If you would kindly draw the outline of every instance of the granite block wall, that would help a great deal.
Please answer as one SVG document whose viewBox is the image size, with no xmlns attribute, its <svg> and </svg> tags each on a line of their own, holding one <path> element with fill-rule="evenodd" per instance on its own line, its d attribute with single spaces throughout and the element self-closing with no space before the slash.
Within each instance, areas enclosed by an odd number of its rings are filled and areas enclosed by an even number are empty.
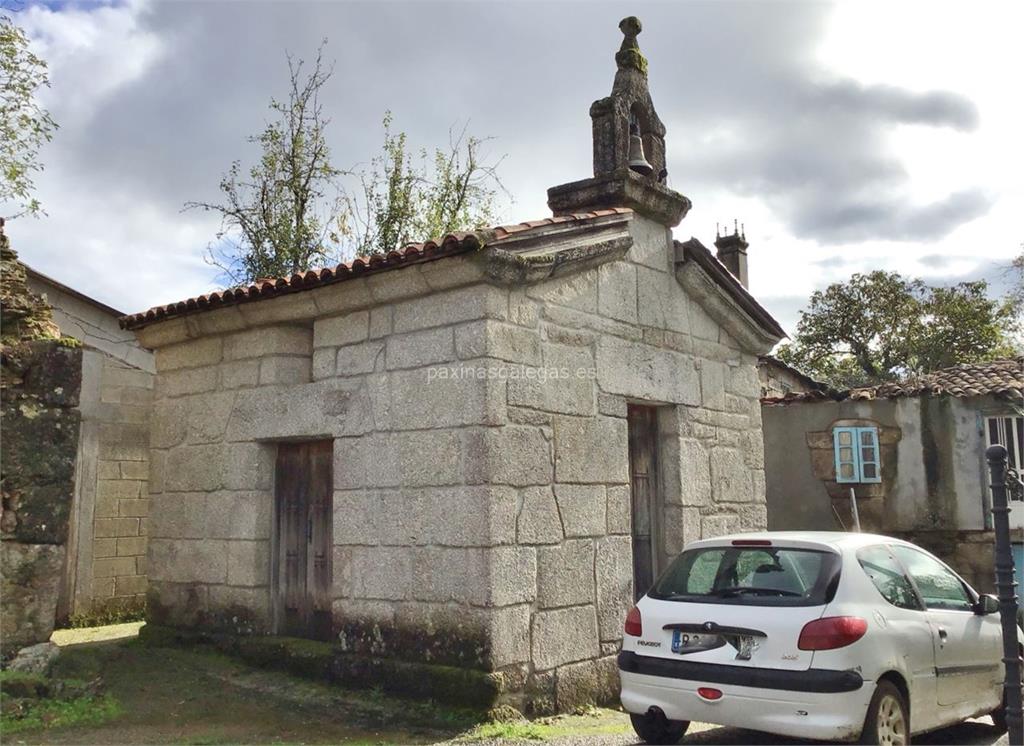
<svg viewBox="0 0 1024 746">
<path fill-rule="evenodd" d="M 765 525 L 764 482 L 755 352 L 746 352 L 679 286 L 669 231 L 638 216 L 632 226 L 633 247 L 626 257 L 536 284 L 504 286 L 487 282 L 482 262 L 472 257 L 448 259 L 280 298 L 169 321 L 143 330 L 145 343 L 157 348 L 157 375 L 150 455 L 149 581 L 151 618 L 162 623 L 260 633 L 272 632 L 273 470 L 277 442 L 292 439 L 334 439 L 333 610 L 335 638 L 345 650 L 497 671 L 510 702 L 533 712 L 564 711 L 584 702 L 611 700 L 617 692 L 614 658 L 633 593 L 626 407 L 630 401 L 658 405 L 664 501 L 662 563 L 691 539 Z"/>
</svg>

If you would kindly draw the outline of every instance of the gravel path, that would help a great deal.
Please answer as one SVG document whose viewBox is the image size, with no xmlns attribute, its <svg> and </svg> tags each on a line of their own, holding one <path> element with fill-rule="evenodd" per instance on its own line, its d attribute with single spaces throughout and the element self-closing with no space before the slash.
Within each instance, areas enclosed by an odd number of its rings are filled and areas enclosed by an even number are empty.
<svg viewBox="0 0 1024 746">
<path fill-rule="evenodd" d="M 988 718 L 969 721 L 958 726 L 915 737 L 912 742 L 917 746 L 1009 746 L 1007 734 L 998 735 Z M 798 744 L 802 746 L 812 743 L 808 741 L 796 741 L 766 734 L 699 723 L 692 726 L 683 740 L 681 746 L 690 744 L 734 746 L 781 746 L 785 744 Z M 645 746 L 632 735 L 598 735 L 594 736 L 570 736 L 544 741 L 544 746 Z M 473 742 L 479 746 L 521 746 L 525 743 L 539 743 L 535 741 L 491 740 Z"/>
</svg>

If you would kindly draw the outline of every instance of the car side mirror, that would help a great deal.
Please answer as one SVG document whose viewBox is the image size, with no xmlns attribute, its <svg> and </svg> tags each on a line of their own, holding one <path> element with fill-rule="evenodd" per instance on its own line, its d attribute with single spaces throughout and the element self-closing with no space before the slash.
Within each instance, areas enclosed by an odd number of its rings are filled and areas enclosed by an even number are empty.
<svg viewBox="0 0 1024 746">
<path fill-rule="evenodd" d="M 982 594 L 975 606 L 975 613 L 978 615 L 987 615 L 995 613 L 999 611 L 999 602 L 997 598 L 990 594 Z"/>
</svg>

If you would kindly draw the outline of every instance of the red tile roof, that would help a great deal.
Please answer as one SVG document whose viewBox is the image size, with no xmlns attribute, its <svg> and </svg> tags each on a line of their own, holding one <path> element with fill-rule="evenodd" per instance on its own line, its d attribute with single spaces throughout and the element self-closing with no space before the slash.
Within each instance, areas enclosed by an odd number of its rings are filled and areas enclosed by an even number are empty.
<svg viewBox="0 0 1024 746">
<path fill-rule="evenodd" d="M 856 388 L 849 391 L 849 398 L 858 400 L 878 398 L 893 398 L 926 395 L 947 395 L 955 397 L 967 397 L 994 394 L 1020 398 L 1024 389 L 1024 357 L 1014 359 L 998 360 L 985 363 L 963 364 L 947 368 L 903 382 L 886 383 L 874 387 Z"/>
<path fill-rule="evenodd" d="M 889 382 L 870 387 L 853 388 L 846 391 L 817 391 L 789 394 L 781 398 L 768 398 L 761 400 L 768 404 L 787 404 L 799 402 L 888 399 L 917 396 L 950 396 L 960 398 L 989 395 L 1020 399 L 1024 398 L 1024 356 L 1013 359 L 996 360 L 984 363 L 961 364 L 900 382 Z"/>
<path fill-rule="evenodd" d="M 315 288 L 364 276 L 478 250 L 488 243 L 496 243 L 506 238 L 528 231 L 565 223 L 580 223 L 612 215 L 630 214 L 632 210 L 625 208 L 610 208 L 579 214 L 560 216 L 471 232 L 449 234 L 439 241 L 409 244 L 402 249 L 383 254 L 357 257 L 350 262 L 326 268 L 298 273 L 288 277 L 258 280 L 250 285 L 235 287 L 152 308 L 144 312 L 123 316 L 119 321 L 122 328 L 135 329 L 167 319 L 241 303 L 250 302 Z"/>
</svg>

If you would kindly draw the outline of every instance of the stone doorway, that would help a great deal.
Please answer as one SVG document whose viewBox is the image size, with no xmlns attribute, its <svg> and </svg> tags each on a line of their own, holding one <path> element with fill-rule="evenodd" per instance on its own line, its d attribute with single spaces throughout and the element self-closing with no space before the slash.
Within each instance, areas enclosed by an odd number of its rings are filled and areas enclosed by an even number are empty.
<svg viewBox="0 0 1024 746">
<path fill-rule="evenodd" d="M 632 521 L 633 587 L 634 599 L 642 597 L 652 585 L 657 575 L 660 546 L 660 519 L 663 503 L 658 472 L 658 407 L 630 404 L 627 411 Z"/>
<path fill-rule="evenodd" d="M 332 637 L 331 599 L 333 528 L 333 440 L 296 443 L 280 443 L 278 447 L 275 478 L 276 549 L 274 559 L 274 618 L 278 633 L 292 636 L 326 640 Z"/>
</svg>

